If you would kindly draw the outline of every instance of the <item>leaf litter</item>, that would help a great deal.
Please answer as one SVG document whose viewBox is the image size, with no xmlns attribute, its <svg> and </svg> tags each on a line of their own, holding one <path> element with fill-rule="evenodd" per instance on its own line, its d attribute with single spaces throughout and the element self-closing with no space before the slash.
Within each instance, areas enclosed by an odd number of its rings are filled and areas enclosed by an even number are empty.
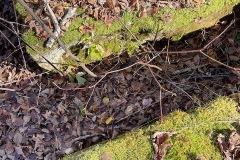
<svg viewBox="0 0 240 160">
<path fill-rule="evenodd" d="M 84 86 L 92 86 L 98 79 L 92 79 L 86 75 L 80 75 L 80 81 L 74 76 L 70 82 L 69 77 L 59 77 L 59 75 L 39 74 L 18 67 L 10 56 L 11 63 L 0 63 L 0 87 L 9 90 L 0 90 L 0 158 L 19 159 L 52 159 L 62 157 L 67 154 L 80 150 L 103 140 L 113 138 L 122 133 L 145 125 L 159 118 L 159 88 L 150 73 L 147 67 L 135 66 L 127 70 L 109 75 L 98 84 L 94 91 L 90 89 L 65 91 L 56 87 L 52 82 L 64 88 L 73 88 L 83 84 L 81 78 L 85 78 Z M 190 54 L 186 55 L 169 55 L 170 64 L 165 61 L 166 56 L 162 55 L 152 63 L 156 65 L 161 64 L 162 73 L 154 70 L 159 81 L 164 88 L 177 93 L 176 97 L 166 92 L 162 92 L 163 109 L 164 115 L 176 109 L 188 110 L 197 107 L 204 102 L 209 101 L 220 95 L 231 95 L 239 101 L 239 97 L 236 93 L 239 87 L 239 76 L 198 54 Z M 129 9 L 136 10 L 143 1 L 134 1 L 120 0 L 118 4 L 113 1 L 103 1 L 91 0 L 79 2 L 72 0 L 67 3 L 74 4 L 78 3 L 83 7 L 88 7 L 88 15 L 96 18 L 105 20 L 106 25 L 110 25 L 114 15 L 107 10 L 116 10 Z M 237 26 L 224 35 L 228 38 L 220 37 L 207 52 L 210 56 L 234 66 L 238 66 L 240 62 L 237 58 L 240 50 Z M 210 29 L 206 30 L 208 34 L 203 37 L 201 33 L 178 42 L 171 42 L 168 50 L 183 50 L 201 48 L 206 39 L 210 41 L 225 28 L 225 24 L 219 24 Z M 120 69 L 133 63 L 132 59 L 134 55 L 123 54 L 118 57 L 111 57 L 93 65 L 99 65 L 93 70 L 101 74 L 111 69 Z M 222 150 L 227 157 L 238 156 L 239 135 L 237 130 L 230 135 L 229 141 L 223 135 L 218 137 L 220 144 L 225 144 Z M 157 136 L 157 152 L 162 158 L 170 144 L 168 142 L 168 133 L 162 133 Z M 158 6 L 148 5 L 140 11 L 147 15 L 154 14 L 155 10 L 171 4 L 159 0 Z M 63 1 L 59 3 L 51 3 L 52 7 L 58 14 L 57 18 L 61 18 L 67 4 Z M 79 29 L 83 32 L 88 32 L 95 26 L 84 26 Z M 37 32 L 42 39 L 49 37 L 39 28 Z M 162 50 L 163 42 L 156 42 L 155 49 Z M 33 27 L 38 28 L 38 25 L 33 23 L 31 18 L 25 20 Z M 7 49 L 3 46 L 9 46 L 8 41 L 4 40 L 4 44 L 0 47 L 2 51 Z M 112 156 L 107 153 L 102 155 L 103 160 Z M 194 5 L 203 1 L 188 1 Z M 176 8 L 185 4 L 172 4 Z M 52 29 L 51 21 L 45 20 Z M 6 58 L 9 53 L 4 56 L 0 55 L 0 59 Z M 47 17 L 38 11 L 41 18 Z M 38 0 L 28 3 L 39 4 Z M 165 21 L 169 20 L 165 14 Z M 96 9 L 101 6 L 102 10 Z"/>
</svg>

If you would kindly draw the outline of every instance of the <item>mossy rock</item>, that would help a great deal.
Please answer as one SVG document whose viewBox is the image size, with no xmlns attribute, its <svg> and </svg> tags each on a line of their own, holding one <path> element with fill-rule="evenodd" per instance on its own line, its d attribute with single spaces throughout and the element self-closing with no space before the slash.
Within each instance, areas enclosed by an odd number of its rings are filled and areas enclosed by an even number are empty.
<svg viewBox="0 0 240 160">
<path fill-rule="evenodd" d="M 102 154 L 109 154 L 112 160 L 126 160 L 124 159 L 133 160 L 146 160 L 153 159 L 154 153 L 150 136 L 157 131 L 175 132 L 177 133 L 169 138 L 172 145 L 167 151 L 166 157 L 163 159 L 176 160 L 196 159 L 196 157 L 200 155 L 208 159 L 215 160 L 219 160 L 224 158 L 217 143 L 217 136 L 219 133 L 228 134 L 234 129 L 233 122 L 239 120 L 240 116 L 236 109 L 237 104 L 234 100 L 225 97 L 221 97 L 201 108 L 187 112 L 176 111 L 163 118 L 164 122 L 161 124 L 158 122 L 144 128 L 129 132 L 115 139 L 99 144 L 93 146 L 82 151 L 77 152 L 71 155 L 64 157 L 63 160 L 94 160 L 101 159 Z"/>
<path fill-rule="evenodd" d="M 234 6 L 238 4 L 240 0 L 206 0 L 206 2 L 196 7 L 189 7 L 181 9 L 171 9 L 167 7 L 154 15 L 146 18 L 139 18 L 137 12 L 125 12 L 121 18 L 121 19 L 125 26 L 119 21 L 113 22 L 110 27 L 106 26 L 103 21 L 96 20 L 90 17 L 82 18 L 81 15 L 72 23 L 65 34 L 61 39 L 66 45 L 66 46 L 70 48 L 81 42 L 81 44 L 78 48 L 73 47 L 74 54 L 80 58 L 86 64 L 95 61 L 113 54 L 119 54 L 126 50 L 130 54 L 139 48 L 139 45 L 147 41 L 156 39 L 159 40 L 165 37 L 175 40 L 179 40 L 183 35 L 200 29 L 209 27 L 215 24 L 223 17 L 231 13 Z M 77 66 L 77 63 L 64 55 L 64 50 L 62 49 L 56 44 L 50 49 L 45 48 L 43 41 L 38 40 L 34 32 L 29 30 L 24 33 L 23 37 L 26 42 L 38 52 L 37 53 L 27 46 L 27 50 L 31 55 L 35 61 L 37 61 L 40 66 L 48 70 L 53 70 L 53 67 L 46 62 L 38 53 L 42 55 L 61 70 L 69 66 Z M 93 23 L 95 27 L 94 32 L 94 36 L 87 34 L 82 35 L 79 31 L 79 28 L 83 23 L 91 25 Z M 26 12 L 19 5 L 15 5 L 17 9 L 22 16 L 26 16 Z M 167 15 L 169 20 L 164 22 L 159 18 L 163 15 Z M 89 48 L 84 50 L 80 47 L 87 44 L 91 44 Z M 139 42 L 136 41 L 132 35 L 136 36 Z M 79 8 L 79 14 L 85 12 L 80 9 Z"/>
</svg>

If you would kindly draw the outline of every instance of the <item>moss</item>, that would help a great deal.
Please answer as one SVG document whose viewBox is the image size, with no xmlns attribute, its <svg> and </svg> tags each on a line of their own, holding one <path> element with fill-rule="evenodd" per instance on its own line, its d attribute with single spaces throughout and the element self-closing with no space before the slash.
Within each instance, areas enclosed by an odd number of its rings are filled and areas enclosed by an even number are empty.
<svg viewBox="0 0 240 160">
<path fill-rule="evenodd" d="M 25 18 L 28 14 L 26 10 L 21 6 L 22 5 L 17 2 L 15 5 L 15 7 L 18 13 Z"/>
<path fill-rule="evenodd" d="M 165 159 L 177 160 L 196 159 L 197 155 L 201 155 L 208 159 L 215 160 L 224 159 L 216 143 L 218 133 L 228 132 L 233 129 L 232 120 L 239 119 L 240 115 L 236 110 L 237 103 L 229 98 L 221 97 L 202 108 L 200 108 L 188 112 L 176 111 L 164 117 L 163 125 L 157 122 L 145 128 L 130 132 L 113 140 L 100 144 L 96 145 L 85 150 L 63 158 L 64 160 L 73 159 L 80 160 L 99 159 L 103 153 L 110 153 L 113 159 L 129 159 L 136 160 L 134 159 L 144 160 L 153 159 L 153 155 L 154 155 L 150 136 L 156 131 L 173 131 L 178 133 L 170 138 L 172 145 L 167 151 Z"/>
<path fill-rule="evenodd" d="M 100 53 L 104 57 L 108 56 L 111 54 L 118 54 L 125 50 L 127 50 L 130 54 L 136 50 L 140 44 L 136 44 L 136 41 L 133 35 L 142 43 L 148 40 L 153 40 L 159 27 L 159 33 L 157 39 L 158 40 L 164 37 L 168 38 L 172 37 L 172 40 L 178 40 L 187 33 L 206 27 L 208 27 L 216 23 L 222 17 L 231 12 L 233 6 L 240 2 L 237 0 L 228 0 L 224 1 L 220 0 L 208 0 L 208 2 L 197 7 L 191 7 L 180 9 L 165 8 L 161 10 L 156 14 L 143 19 L 138 17 L 138 12 L 124 12 L 123 17 L 121 17 L 121 21 L 125 24 L 125 26 L 119 21 L 117 20 L 111 23 L 110 27 L 107 27 L 103 21 L 96 20 L 90 17 L 84 18 L 83 17 L 84 10 L 78 10 L 77 12 L 78 16 L 70 26 L 68 30 L 62 38 L 61 38 L 65 44 L 70 47 L 73 44 L 80 42 L 84 45 L 90 43 L 94 45 L 102 45 L 104 53 Z M 36 38 L 32 31 L 26 31 L 24 34 L 24 40 L 32 46 L 41 46 L 36 49 L 43 54 L 48 55 L 51 50 L 44 48 L 44 43 Z M 89 34 L 82 35 L 79 31 L 79 27 L 84 24 L 95 25 L 94 33 L 93 35 Z M 85 53 L 89 51 L 82 51 L 79 56 L 84 63 L 89 63 L 98 59 L 85 59 Z M 164 22 L 161 20 L 162 15 L 169 16 L 169 22 Z M 31 49 L 27 48 L 27 49 L 30 54 L 37 55 Z M 52 50 L 57 49 L 58 45 L 55 44 Z M 126 25 L 128 29 L 125 28 Z"/>
</svg>

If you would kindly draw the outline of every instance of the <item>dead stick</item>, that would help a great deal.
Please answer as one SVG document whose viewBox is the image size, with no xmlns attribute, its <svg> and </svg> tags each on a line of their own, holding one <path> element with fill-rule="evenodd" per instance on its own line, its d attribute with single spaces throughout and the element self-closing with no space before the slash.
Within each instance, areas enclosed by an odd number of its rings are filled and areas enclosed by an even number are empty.
<svg viewBox="0 0 240 160">
<path fill-rule="evenodd" d="M 155 76 L 150 66 L 148 66 L 149 69 L 154 79 L 158 85 L 159 87 L 159 95 L 160 93 L 159 98 L 160 113 L 160 122 L 163 123 L 163 118 L 162 103 L 162 94 L 161 89 L 162 87 L 160 83 Z"/>
<path fill-rule="evenodd" d="M 18 0 L 18 1 L 31 16 L 40 24 L 42 28 L 46 30 L 50 36 L 54 38 L 65 51 L 70 57 L 80 63 L 78 64 L 90 75 L 94 77 L 97 77 L 97 75 L 95 74 L 86 67 L 85 64 L 82 63 L 78 57 L 74 56 L 71 52 L 64 44 L 59 38 L 57 38 L 49 28 L 49 27 L 42 22 L 42 21 L 33 11 L 23 0 Z"/>
</svg>

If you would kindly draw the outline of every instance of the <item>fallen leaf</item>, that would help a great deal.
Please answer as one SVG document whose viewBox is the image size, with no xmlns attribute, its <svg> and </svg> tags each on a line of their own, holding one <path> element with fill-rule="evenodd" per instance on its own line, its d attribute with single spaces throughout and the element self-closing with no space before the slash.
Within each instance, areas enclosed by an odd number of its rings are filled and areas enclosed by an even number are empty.
<svg viewBox="0 0 240 160">
<path fill-rule="evenodd" d="M 16 118 L 12 120 L 14 126 L 22 126 L 24 122 L 24 120 L 23 119 L 19 117 L 20 118 Z"/>
<path fill-rule="evenodd" d="M 21 104 L 20 107 L 20 108 L 24 110 L 28 110 L 30 108 L 29 105 L 24 103 L 25 104 Z"/>
<path fill-rule="evenodd" d="M 5 152 L 9 155 L 10 154 L 14 151 L 14 147 L 11 142 L 8 141 L 5 148 Z"/>
<path fill-rule="evenodd" d="M 147 106 L 151 105 L 152 101 L 153 101 L 152 98 L 147 98 L 149 99 L 144 99 L 142 100 L 142 104 L 143 106 Z"/>
<path fill-rule="evenodd" d="M 125 110 L 125 114 L 128 115 L 132 114 L 133 113 L 134 105 L 135 104 L 131 104 L 130 106 L 129 104 Z"/>
<path fill-rule="evenodd" d="M 18 145 L 20 145 L 20 144 L 22 141 L 23 137 L 21 133 L 17 131 L 14 136 L 13 139 L 14 143 Z"/>
<path fill-rule="evenodd" d="M 173 134 L 177 134 L 174 132 L 157 132 L 153 134 L 152 139 L 153 146 L 155 151 L 154 160 L 162 160 L 164 157 L 166 153 L 167 148 L 171 146 L 172 144 L 168 141 L 169 137 L 173 135 Z"/>
<path fill-rule="evenodd" d="M 138 91 L 138 93 L 141 89 L 142 85 L 140 82 L 134 81 L 131 83 L 131 86 L 134 91 Z"/>
<path fill-rule="evenodd" d="M 239 132 L 238 132 L 234 130 L 230 135 L 229 140 L 229 147 L 230 151 L 234 151 L 236 149 L 240 147 L 240 136 Z"/>
<path fill-rule="evenodd" d="M 22 147 L 15 146 L 15 150 L 19 155 L 23 155 L 24 158 L 25 156 L 23 152 Z"/>
<path fill-rule="evenodd" d="M 87 0 L 88 3 L 92 4 L 96 4 L 96 1 L 98 0 Z"/>
<path fill-rule="evenodd" d="M 87 30 L 85 26 L 83 25 L 81 25 L 78 30 L 79 30 L 80 33 L 83 34 L 83 35 L 87 33 Z"/>
<path fill-rule="evenodd" d="M 105 120 L 105 122 L 107 125 L 111 123 L 113 121 L 113 117 L 111 116 Z"/>
<path fill-rule="evenodd" d="M 79 84 L 80 86 L 85 84 L 86 80 L 86 79 L 81 76 L 85 75 L 85 73 L 83 72 L 79 72 L 76 74 L 76 78 L 78 82 L 78 86 Z"/>
<path fill-rule="evenodd" d="M 103 101 L 104 104 L 106 104 L 111 100 L 107 97 L 104 97 L 102 101 Z"/>
<path fill-rule="evenodd" d="M 139 13 L 139 15 L 138 16 L 143 19 L 148 17 L 147 11 L 146 8 L 142 7 L 141 6 Z"/>
<path fill-rule="evenodd" d="M 219 134 L 217 140 L 219 144 L 221 151 L 226 155 L 224 156 L 228 159 L 232 159 L 231 156 L 232 155 L 229 150 L 228 144 L 227 144 L 225 136 L 221 134 Z"/>
<path fill-rule="evenodd" d="M 235 61 L 235 62 L 239 60 L 240 59 L 239 56 L 230 55 L 229 58 L 231 61 Z"/>
</svg>

